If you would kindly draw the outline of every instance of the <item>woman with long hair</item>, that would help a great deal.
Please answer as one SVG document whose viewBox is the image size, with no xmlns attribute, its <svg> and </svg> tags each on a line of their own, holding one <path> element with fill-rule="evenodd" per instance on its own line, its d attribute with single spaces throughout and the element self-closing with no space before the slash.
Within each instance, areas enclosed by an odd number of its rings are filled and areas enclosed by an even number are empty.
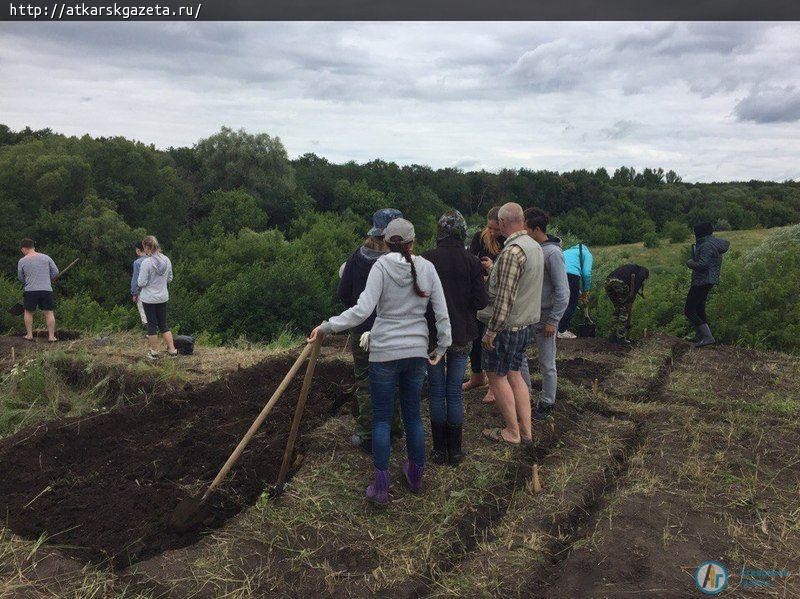
<svg viewBox="0 0 800 599">
<path fill-rule="evenodd" d="M 468 250 L 479 259 L 485 270 L 496 260 L 503 248 L 505 240 L 500 230 L 499 215 L 499 206 L 494 206 L 488 211 L 486 227 L 474 234 Z M 488 385 L 488 380 L 481 366 L 482 354 L 481 340 L 485 330 L 485 325 L 476 320 L 478 328 L 478 337 L 473 340 L 470 356 L 470 362 L 471 376 L 469 381 L 463 384 L 462 389 L 466 391 Z M 490 389 L 483 400 L 486 404 L 495 400 Z"/>
<path fill-rule="evenodd" d="M 148 356 L 152 361 L 159 358 L 158 345 L 158 332 L 160 331 L 167 346 L 167 352 L 169 356 L 177 356 L 178 353 L 174 345 L 173 337 L 167 321 L 167 306 L 169 298 L 168 285 L 173 280 L 173 271 L 170 259 L 162 253 L 161 248 L 156 237 L 150 235 L 142 238 L 142 245 L 144 252 L 147 257 L 141 264 L 137 281 L 138 291 L 138 297 L 141 302 L 146 316 L 148 341 L 150 348 Z"/>
<path fill-rule="evenodd" d="M 374 481 L 366 490 L 366 498 L 379 505 L 388 504 L 390 441 L 390 431 L 395 394 L 399 391 L 408 458 L 402 467 L 405 484 L 413 494 L 421 493 L 425 460 L 425 442 L 420 410 L 422 390 L 427 366 L 438 364 L 451 344 L 450 322 L 441 283 L 434 267 L 429 261 L 412 253 L 415 239 L 414 227 L 409 221 L 400 218 L 390 221 L 383 232 L 390 252 L 379 258 L 369 272 L 366 286 L 355 306 L 324 322 L 311 332 L 308 341 L 314 342 L 318 335 L 345 331 L 366 321 L 374 311 L 376 316 L 369 338 L 369 382 L 372 410 L 372 451 L 374 466 Z M 429 333 L 426 314 L 429 303 L 433 309 L 437 333 L 437 342 L 434 350 L 429 352 Z"/>
<path fill-rule="evenodd" d="M 457 466 L 463 458 L 462 441 L 463 404 L 462 397 L 462 383 L 472 343 L 479 335 L 477 311 L 485 308 L 489 300 L 484 280 L 484 270 L 478 258 L 466 250 L 464 244 L 467 233 L 466 223 L 460 212 L 454 210 L 444 214 L 437 223 L 437 247 L 422 255 L 434 265 L 442 283 L 451 325 L 452 343 L 445 356 L 439 363 L 428 367 L 431 427 L 433 443 L 431 459 L 434 463 Z"/>
</svg>

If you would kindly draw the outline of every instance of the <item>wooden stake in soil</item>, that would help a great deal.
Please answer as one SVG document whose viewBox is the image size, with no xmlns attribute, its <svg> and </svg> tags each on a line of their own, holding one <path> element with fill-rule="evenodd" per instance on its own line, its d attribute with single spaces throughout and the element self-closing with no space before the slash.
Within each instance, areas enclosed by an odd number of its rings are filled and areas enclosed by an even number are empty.
<svg viewBox="0 0 800 599">
<path fill-rule="evenodd" d="M 534 493 L 537 494 L 542 492 L 542 486 L 538 474 L 538 465 L 534 463 L 531 467 L 531 486 Z"/>
<path fill-rule="evenodd" d="M 15 355 L 15 348 L 13 345 L 11 348 L 11 358 L 12 364 L 16 362 Z"/>
<path fill-rule="evenodd" d="M 592 392 L 593 394 L 597 394 L 599 387 L 599 381 L 596 377 L 593 381 L 592 386 Z"/>
<path fill-rule="evenodd" d="M 281 467 L 273 494 L 275 496 L 279 495 L 283 490 L 286 476 L 289 468 L 300 423 L 311 384 L 317 360 L 322 346 L 323 336 L 319 334 L 314 343 L 309 360 L 300 394 L 298 398 L 297 404 L 285 450 Z"/>
</svg>

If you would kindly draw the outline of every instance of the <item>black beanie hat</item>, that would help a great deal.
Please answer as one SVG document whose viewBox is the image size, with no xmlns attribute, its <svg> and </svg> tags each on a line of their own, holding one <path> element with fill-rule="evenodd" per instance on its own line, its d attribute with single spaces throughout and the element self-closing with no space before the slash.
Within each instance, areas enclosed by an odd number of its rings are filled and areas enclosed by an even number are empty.
<svg viewBox="0 0 800 599">
<path fill-rule="evenodd" d="M 698 224 L 694 226 L 694 231 L 696 238 L 704 237 L 713 234 L 713 227 L 711 223 L 706 221 Z"/>
</svg>

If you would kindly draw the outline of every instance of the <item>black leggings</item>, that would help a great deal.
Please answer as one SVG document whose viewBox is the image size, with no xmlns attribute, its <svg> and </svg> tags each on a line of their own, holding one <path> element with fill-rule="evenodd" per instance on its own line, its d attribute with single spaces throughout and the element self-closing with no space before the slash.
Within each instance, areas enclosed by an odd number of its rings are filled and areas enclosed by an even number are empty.
<svg viewBox="0 0 800 599">
<path fill-rule="evenodd" d="M 478 320 L 478 326 L 479 334 L 477 338 L 473 340 L 472 347 L 470 354 L 470 364 L 472 373 L 476 374 L 482 372 L 482 367 L 481 363 L 482 359 L 482 339 L 485 333 L 486 326 Z"/>
<path fill-rule="evenodd" d="M 567 274 L 570 295 L 567 307 L 561 320 L 558 327 L 558 331 L 562 333 L 568 330 L 570 326 L 572 318 L 576 310 L 580 295 L 580 286 L 581 278 L 579 275 Z"/>
<path fill-rule="evenodd" d="M 167 321 L 167 302 L 152 304 L 143 302 L 142 304 L 147 320 L 147 327 L 148 335 L 155 335 L 160 331 L 162 334 L 170 331 Z"/>
<path fill-rule="evenodd" d="M 707 323 L 706 306 L 707 300 L 709 293 L 713 287 L 713 284 L 701 285 L 691 286 L 686 298 L 684 310 L 684 314 L 693 326 L 697 327 Z"/>
</svg>

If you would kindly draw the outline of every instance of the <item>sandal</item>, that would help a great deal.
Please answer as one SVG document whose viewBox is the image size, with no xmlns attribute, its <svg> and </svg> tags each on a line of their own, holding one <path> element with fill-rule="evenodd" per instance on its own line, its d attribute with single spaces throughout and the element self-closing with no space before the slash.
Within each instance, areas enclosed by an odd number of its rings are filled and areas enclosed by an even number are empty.
<svg viewBox="0 0 800 599">
<path fill-rule="evenodd" d="M 502 427 L 494 427 L 482 430 L 482 435 L 488 439 L 498 442 L 501 442 L 515 447 L 520 445 L 520 442 L 513 442 L 509 441 L 502 436 Z"/>
</svg>

